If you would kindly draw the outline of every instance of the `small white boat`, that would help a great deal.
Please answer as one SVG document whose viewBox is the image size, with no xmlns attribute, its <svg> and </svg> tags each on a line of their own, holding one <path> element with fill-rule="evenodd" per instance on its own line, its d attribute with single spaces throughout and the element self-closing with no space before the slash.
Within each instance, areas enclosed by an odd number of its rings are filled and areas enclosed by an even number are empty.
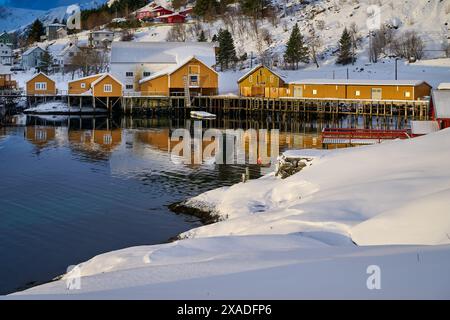
<svg viewBox="0 0 450 320">
<path fill-rule="evenodd" d="M 193 111 L 190 113 L 191 117 L 192 118 L 196 119 L 207 120 L 216 119 L 217 116 L 215 114 L 207 113 L 209 112 L 197 111 Z"/>
</svg>

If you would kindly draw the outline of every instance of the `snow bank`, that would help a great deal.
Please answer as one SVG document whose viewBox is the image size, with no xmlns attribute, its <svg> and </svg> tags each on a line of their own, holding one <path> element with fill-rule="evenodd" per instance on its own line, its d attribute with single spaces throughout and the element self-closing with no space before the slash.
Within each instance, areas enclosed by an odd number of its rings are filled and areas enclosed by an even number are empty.
<svg viewBox="0 0 450 320">
<path fill-rule="evenodd" d="M 54 102 L 49 102 L 38 104 L 37 106 L 24 110 L 25 113 L 42 114 L 59 114 L 80 113 L 80 107 L 70 107 L 66 103 L 59 101 L 52 101 Z M 81 109 L 81 113 L 93 113 L 95 108 L 90 107 L 84 107 Z M 107 112 L 107 110 L 98 108 L 94 111 L 98 113 L 98 112 L 102 113 Z"/>
<path fill-rule="evenodd" d="M 82 277 L 82 290 L 67 291 L 65 278 L 9 297 L 16 299 L 86 298 L 207 299 L 293 299 L 301 298 L 368 299 L 408 298 L 450 299 L 450 199 L 450 129 L 411 140 L 394 141 L 380 145 L 331 151 L 318 155 L 310 166 L 284 181 L 270 174 L 258 180 L 208 192 L 190 200 L 194 204 L 202 203 L 222 216 L 225 220 L 215 224 L 201 227 L 184 234 L 185 240 L 163 245 L 131 248 L 98 256 L 79 266 Z M 376 265 L 382 272 L 382 290 L 367 290 L 367 268 Z"/>
</svg>

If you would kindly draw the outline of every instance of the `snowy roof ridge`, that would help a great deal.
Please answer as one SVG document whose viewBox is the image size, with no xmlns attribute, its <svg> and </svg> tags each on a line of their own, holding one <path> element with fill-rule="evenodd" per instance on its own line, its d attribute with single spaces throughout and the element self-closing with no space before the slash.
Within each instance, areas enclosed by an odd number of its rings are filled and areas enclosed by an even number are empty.
<svg viewBox="0 0 450 320">
<path fill-rule="evenodd" d="M 44 73 L 42 72 L 40 72 L 36 74 L 31 77 L 27 82 L 28 82 L 34 79 L 40 75 L 42 75 L 48 79 L 53 82 L 55 82 L 54 80 Z"/>
<path fill-rule="evenodd" d="M 262 64 L 259 64 L 257 65 L 238 79 L 238 83 L 242 82 L 243 80 L 249 76 L 254 72 L 260 68 L 264 67 L 266 68 L 272 73 L 281 79 L 285 78 L 284 77 L 274 71 L 266 66 Z"/>
<path fill-rule="evenodd" d="M 384 85 L 388 86 L 405 85 L 417 86 L 425 83 L 431 87 L 426 81 L 422 80 L 387 80 L 365 79 L 303 79 L 301 80 L 288 82 L 291 84 L 319 84 L 342 85 Z"/>
<path fill-rule="evenodd" d="M 96 77 L 101 77 L 107 74 L 108 73 L 102 73 L 98 74 L 87 76 L 80 78 L 69 81 L 68 82 L 69 84 L 72 83 L 85 80 L 90 79 Z"/>
<path fill-rule="evenodd" d="M 120 81 L 111 74 L 110 73 L 106 73 L 104 74 L 98 79 L 91 83 L 91 88 L 93 88 L 100 82 L 104 79 L 109 76 L 110 77 L 115 81 L 121 85 L 123 86 L 122 82 Z"/>
<path fill-rule="evenodd" d="M 45 48 L 44 48 L 40 45 L 35 45 L 24 52 L 23 55 L 27 55 L 31 54 L 34 50 L 39 49 L 43 50 L 44 51 L 47 49 Z"/>
<path fill-rule="evenodd" d="M 184 66 L 192 60 L 195 59 L 199 61 L 202 64 L 211 70 L 215 73 L 218 74 L 216 70 L 215 70 L 200 59 L 193 55 L 183 60 L 178 64 L 175 66 L 167 68 L 152 75 L 148 77 L 144 78 L 139 81 L 140 84 L 147 82 L 165 75 L 171 75 L 182 67 Z"/>
</svg>

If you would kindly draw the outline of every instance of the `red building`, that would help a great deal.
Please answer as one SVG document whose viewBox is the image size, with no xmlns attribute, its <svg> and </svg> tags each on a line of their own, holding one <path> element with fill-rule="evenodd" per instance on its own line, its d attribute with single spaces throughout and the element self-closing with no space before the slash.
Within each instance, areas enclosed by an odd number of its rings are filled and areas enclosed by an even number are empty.
<svg viewBox="0 0 450 320">
<path fill-rule="evenodd" d="M 136 12 L 136 18 L 139 20 L 148 20 L 158 18 L 158 17 L 173 14 L 174 12 L 161 6 L 155 5 L 154 4 L 145 7 L 141 9 Z"/>
<path fill-rule="evenodd" d="M 440 125 L 441 129 L 450 128 L 450 90 L 434 90 L 432 94 L 431 107 L 432 119 L 437 121 Z"/>
<path fill-rule="evenodd" d="M 167 23 L 171 24 L 178 23 L 183 23 L 186 21 L 186 17 L 185 16 L 178 13 L 174 13 L 169 15 L 161 16 L 158 19 L 158 20 L 163 23 Z"/>
</svg>

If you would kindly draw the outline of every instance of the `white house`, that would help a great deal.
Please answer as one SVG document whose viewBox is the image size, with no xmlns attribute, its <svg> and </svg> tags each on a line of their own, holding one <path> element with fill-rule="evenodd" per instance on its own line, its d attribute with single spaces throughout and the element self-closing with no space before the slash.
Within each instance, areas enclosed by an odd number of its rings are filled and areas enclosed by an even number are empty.
<svg viewBox="0 0 450 320">
<path fill-rule="evenodd" d="M 22 54 L 22 67 L 26 69 L 29 69 L 38 67 L 41 63 L 41 59 L 45 51 L 44 49 L 39 46 L 30 47 L 27 51 Z"/>
<path fill-rule="evenodd" d="M 122 82 L 126 91 L 139 91 L 138 84 L 141 79 L 151 76 L 155 73 L 177 65 L 191 56 L 195 56 L 209 66 L 213 66 L 216 64 L 215 47 L 213 43 L 201 42 L 113 42 L 111 56 L 111 73 Z"/>
<path fill-rule="evenodd" d="M 67 46 L 56 55 L 56 64 L 58 64 L 60 68 L 64 68 L 66 66 L 71 64 L 72 59 L 80 50 L 77 44 L 73 42 L 70 42 Z"/>
<path fill-rule="evenodd" d="M 97 31 L 92 31 L 89 36 L 89 46 L 95 48 L 100 47 L 105 48 L 103 47 L 109 48 L 114 40 L 115 34 L 113 31 L 105 30 L 99 30 Z"/>
<path fill-rule="evenodd" d="M 0 43 L 0 64 L 3 65 L 12 65 L 13 63 L 14 58 L 13 51 L 10 46 L 7 45 L 3 43 Z"/>
</svg>

